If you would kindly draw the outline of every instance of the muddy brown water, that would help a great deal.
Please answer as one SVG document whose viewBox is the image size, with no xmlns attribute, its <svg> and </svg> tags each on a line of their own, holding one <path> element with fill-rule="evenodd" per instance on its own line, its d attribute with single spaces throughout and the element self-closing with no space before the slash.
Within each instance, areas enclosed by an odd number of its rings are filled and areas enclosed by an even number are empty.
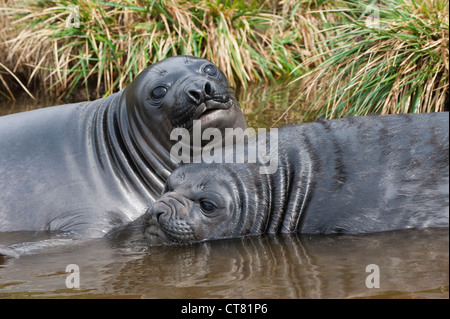
<svg viewBox="0 0 450 319">
<path fill-rule="evenodd" d="M 61 234 L 22 232 L 0 233 L 0 245 L 12 245 L 24 254 L 18 259 L 0 257 L 0 298 L 434 298 L 449 298 L 449 229 L 426 229 L 422 230 L 407 230 L 364 235 L 314 236 L 293 234 L 215 241 L 180 247 L 148 247 L 136 237 L 123 236 L 90 240 L 76 240 Z M 280 126 L 287 123 L 299 123 L 304 121 L 302 110 L 298 107 L 287 109 L 297 96 L 298 88 L 280 83 L 276 85 L 260 85 L 240 93 L 239 97 L 250 126 L 255 127 Z M 15 102 L 0 103 L 0 115 L 30 110 L 52 104 L 20 98 Z M 74 273 L 79 279 L 79 287 L 72 288 Z M 72 273 L 67 265 L 76 265 L 78 272 Z"/>
</svg>

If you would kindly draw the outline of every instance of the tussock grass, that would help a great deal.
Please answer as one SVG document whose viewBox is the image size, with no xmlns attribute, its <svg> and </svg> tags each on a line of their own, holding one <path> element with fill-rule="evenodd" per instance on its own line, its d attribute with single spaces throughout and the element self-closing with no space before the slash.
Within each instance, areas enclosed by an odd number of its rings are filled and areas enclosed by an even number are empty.
<svg viewBox="0 0 450 319">
<path fill-rule="evenodd" d="M 273 80 L 288 75 L 302 82 L 304 89 L 299 91 L 299 99 L 310 105 L 308 119 L 317 116 L 333 118 L 349 115 L 365 115 L 371 113 L 390 113 L 443 111 L 448 102 L 449 62 L 449 29 L 448 0 L 304 0 L 249 0 L 192 0 L 109 0 L 41 1 L 0 0 L 0 98 L 13 98 L 17 91 L 24 91 L 31 96 L 40 91 L 57 98 L 76 100 L 81 87 L 85 90 L 80 100 L 102 97 L 123 88 L 143 69 L 151 63 L 173 55 L 188 54 L 212 60 L 223 70 L 234 86 L 248 87 L 252 82 Z M 80 24 L 78 28 L 66 26 L 72 4 L 79 8 Z M 300 103 L 295 102 L 279 116 L 274 125 L 293 112 L 305 112 L 295 107 Z"/>
<path fill-rule="evenodd" d="M 449 23 L 448 0 L 378 0 L 369 7 L 367 2 L 355 1 L 346 1 L 347 8 L 340 10 L 340 23 L 331 28 L 337 34 L 324 42 L 329 49 L 305 62 L 304 67 L 320 58 L 324 60 L 315 68 L 297 79 L 305 79 L 306 94 L 311 102 L 310 112 L 328 118 L 336 118 L 346 115 L 365 115 L 371 113 L 398 113 L 444 111 L 448 102 L 449 62 Z"/>
<path fill-rule="evenodd" d="M 95 87 L 95 91 L 107 94 L 124 87 L 144 68 L 151 63 L 173 55 L 188 54 L 211 59 L 222 69 L 233 84 L 238 83 L 244 86 L 253 81 L 266 80 L 295 71 L 305 51 L 297 25 L 289 25 L 301 15 L 299 7 L 289 20 L 279 14 L 279 9 L 271 7 L 270 2 L 254 1 L 159 0 L 137 1 L 122 0 L 106 1 L 66 0 L 21 2 L 9 0 L 0 12 L 11 21 L 7 32 L 18 33 L 12 38 L 7 39 L 2 43 L 7 49 L 5 60 L 10 62 L 9 67 L 15 72 L 21 67 L 28 68 L 27 87 L 33 84 L 60 97 L 70 94 L 74 88 L 84 86 L 88 97 L 90 88 Z M 78 5 L 80 16 L 80 28 L 67 27 L 66 22 L 70 15 L 69 5 Z M 280 6 L 283 10 L 293 5 L 287 2 Z"/>
</svg>

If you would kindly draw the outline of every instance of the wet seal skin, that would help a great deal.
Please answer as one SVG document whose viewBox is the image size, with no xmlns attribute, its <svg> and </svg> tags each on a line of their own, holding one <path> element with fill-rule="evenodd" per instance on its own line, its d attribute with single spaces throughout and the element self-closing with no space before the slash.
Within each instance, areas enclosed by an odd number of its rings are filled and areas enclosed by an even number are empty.
<svg viewBox="0 0 450 319">
<path fill-rule="evenodd" d="M 72 232 L 78 237 L 100 237 L 117 227 L 127 224 L 142 215 L 161 193 L 167 178 L 178 165 L 170 159 L 170 149 L 178 141 L 170 140 L 171 131 L 175 128 L 192 129 L 193 121 L 200 121 L 202 130 L 209 128 L 247 128 L 246 122 L 232 89 L 223 73 L 211 61 L 187 56 L 176 56 L 156 63 L 142 71 L 128 87 L 105 98 L 92 101 L 52 107 L 0 117 L 0 188 L 2 192 L 0 199 L 0 232 L 15 231 L 39 231 L 43 230 Z"/>
<path fill-rule="evenodd" d="M 355 117 L 290 126 L 279 129 L 278 152 L 271 156 L 277 156 L 278 169 L 272 174 L 261 174 L 260 169 L 266 167 L 261 163 L 196 163 L 179 166 L 168 179 L 162 195 L 142 218 L 144 232 L 150 243 L 188 244 L 201 241 L 240 237 L 272 233 L 347 234 L 369 233 L 414 228 L 449 227 L 449 113 L 430 113 Z"/>
</svg>

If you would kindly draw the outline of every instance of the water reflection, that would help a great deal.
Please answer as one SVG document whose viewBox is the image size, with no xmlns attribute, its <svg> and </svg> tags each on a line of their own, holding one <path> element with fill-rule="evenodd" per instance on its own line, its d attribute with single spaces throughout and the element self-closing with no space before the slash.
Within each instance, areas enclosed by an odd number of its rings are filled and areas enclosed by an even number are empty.
<svg viewBox="0 0 450 319">
<path fill-rule="evenodd" d="M 290 79 L 280 80 L 273 83 L 253 83 L 247 88 L 237 88 L 236 93 L 247 120 L 250 127 L 257 128 L 279 127 L 288 124 L 294 124 L 306 121 L 303 116 L 306 109 L 299 100 L 300 82 L 289 85 Z M 56 105 L 73 102 L 78 102 L 87 100 L 84 96 L 74 95 L 72 101 L 52 100 L 43 94 L 36 93 L 37 97 L 35 101 L 29 97 L 24 95 L 18 98 L 14 101 L 0 101 L 0 116 Z M 290 107 L 294 101 L 297 101 L 294 106 Z"/>
<path fill-rule="evenodd" d="M 438 298 L 448 298 L 449 268 L 448 248 L 449 236 L 448 229 L 429 229 L 392 232 L 360 236 L 303 236 L 294 234 L 209 242 L 183 247 L 146 247 L 143 242 L 129 241 L 120 238 L 83 241 L 57 248 L 53 247 L 36 254 L 0 261 L 0 297 L 35 296 L 108 297 L 179 298 L 350 298 L 354 297 L 411 298 L 415 297 Z M 81 273 L 81 286 L 79 290 L 65 289 L 65 266 L 71 263 L 79 264 Z M 368 274 L 365 269 L 368 264 L 377 264 L 380 269 L 380 289 L 368 289 L 364 283 Z"/>
<path fill-rule="evenodd" d="M 0 116 L 3 116 L 16 113 L 29 111 L 49 106 L 61 104 L 64 102 L 60 101 L 52 101 L 44 96 L 38 98 L 38 99 L 34 100 L 27 96 L 22 96 L 14 100 L 0 101 Z"/>
<path fill-rule="evenodd" d="M 294 234 L 282 236 L 268 236 L 212 242 L 182 247 L 147 247 L 138 234 L 93 240 L 69 240 L 63 236 L 20 232 L 0 234 L 0 245 L 28 242 L 21 251 L 29 252 L 18 259 L 0 257 L 0 298 L 33 297 L 70 297 L 74 298 L 95 297 L 193 298 L 343 298 L 362 297 L 403 298 L 423 297 L 428 298 L 448 298 L 449 274 L 449 229 L 429 229 L 393 232 L 359 236 L 302 236 Z M 269 127 L 305 121 L 299 106 L 288 108 L 297 97 L 298 86 L 288 86 L 283 82 L 269 86 L 261 85 L 237 92 L 250 127 Z M 19 101 L 0 104 L 0 115 L 29 110 L 54 103 Z M 80 268 L 81 289 L 68 289 L 65 285 L 67 264 L 77 264 Z M 377 264 L 380 269 L 380 289 L 368 289 L 364 283 L 368 275 L 365 271 L 367 264 Z"/>
<path fill-rule="evenodd" d="M 300 81 L 290 84 L 290 79 L 282 79 L 269 85 L 260 83 L 253 83 L 247 89 L 237 88 L 237 96 L 243 110 L 249 126 L 255 128 L 261 128 L 280 127 L 289 124 L 296 124 L 312 120 L 304 117 L 307 106 L 302 104 L 302 98 L 299 94 L 302 83 Z"/>
</svg>

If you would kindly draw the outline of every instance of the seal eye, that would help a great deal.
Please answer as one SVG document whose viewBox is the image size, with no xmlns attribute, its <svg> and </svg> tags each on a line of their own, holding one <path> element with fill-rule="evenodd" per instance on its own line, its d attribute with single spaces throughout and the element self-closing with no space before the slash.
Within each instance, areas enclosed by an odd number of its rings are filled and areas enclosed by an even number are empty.
<svg viewBox="0 0 450 319">
<path fill-rule="evenodd" d="M 208 214 L 213 212 L 217 209 L 216 205 L 212 202 L 208 200 L 201 200 L 199 204 L 203 212 Z"/>
<path fill-rule="evenodd" d="M 211 76 L 215 76 L 217 73 L 217 68 L 213 65 L 206 65 L 208 66 L 204 67 L 203 71 L 206 75 Z"/>
<path fill-rule="evenodd" d="M 167 88 L 163 86 L 158 86 L 152 90 L 151 95 L 154 99 L 159 99 L 163 98 L 166 94 L 167 92 Z"/>
</svg>

